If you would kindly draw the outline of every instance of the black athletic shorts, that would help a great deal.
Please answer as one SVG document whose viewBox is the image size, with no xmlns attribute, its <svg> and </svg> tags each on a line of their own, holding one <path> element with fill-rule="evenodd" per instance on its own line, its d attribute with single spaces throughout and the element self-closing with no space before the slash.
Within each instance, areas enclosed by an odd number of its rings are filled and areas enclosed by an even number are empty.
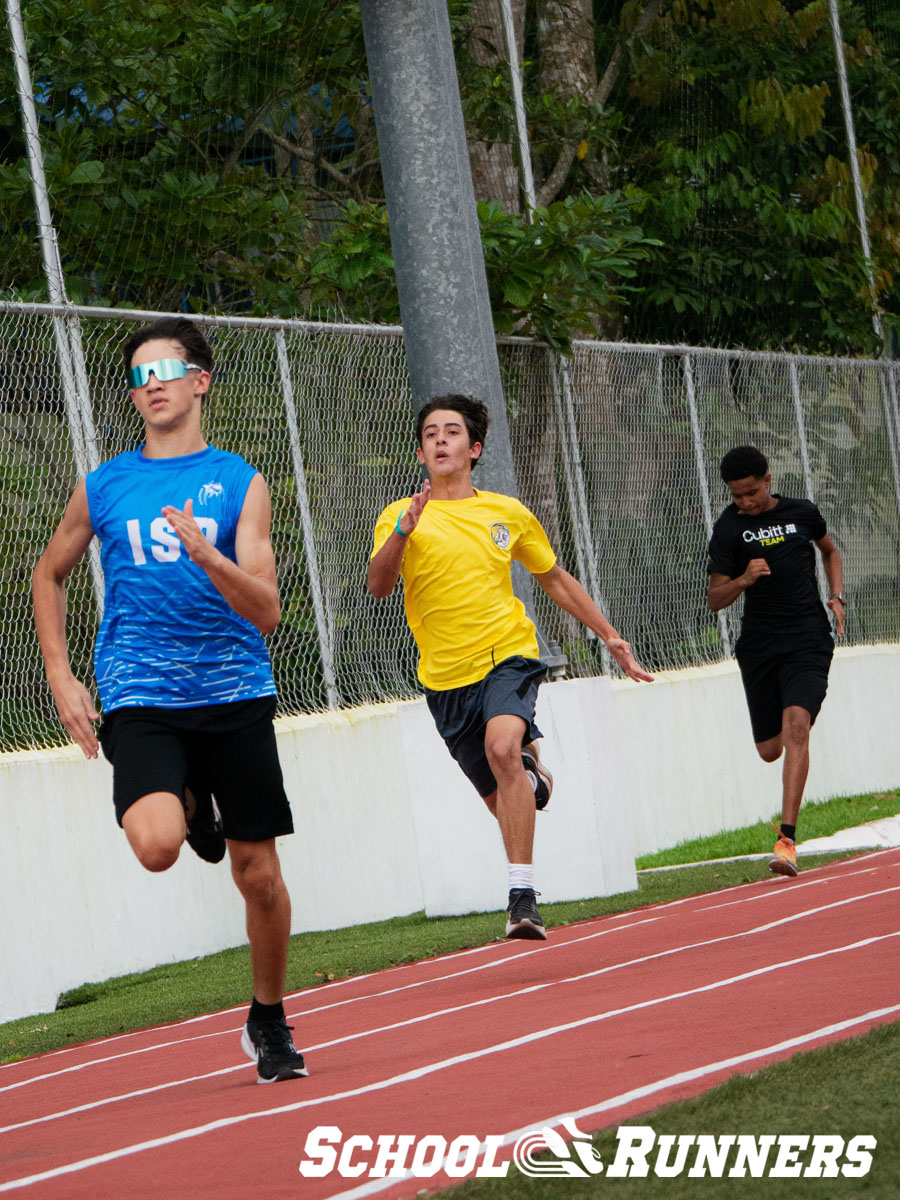
<svg viewBox="0 0 900 1200">
<path fill-rule="evenodd" d="M 740 638 L 735 650 L 747 699 L 754 740 L 758 743 L 775 737 L 782 731 L 782 715 L 785 708 L 796 705 L 809 712 L 812 726 L 815 721 L 827 692 L 828 676 L 834 648 L 833 638 L 829 632 L 804 631 L 791 638 L 784 636 L 774 645 L 767 645 L 758 639 L 748 645 Z"/>
<path fill-rule="evenodd" d="M 498 785 L 486 757 L 484 745 L 484 729 L 488 720 L 495 716 L 508 714 L 520 716 L 525 722 L 523 745 L 543 736 L 534 722 L 535 705 L 539 686 L 547 674 L 547 666 L 539 660 L 514 655 L 497 665 L 481 681 L 458 688 L 441 691 L 426 689 L 426 699 L 438 730 L 455 760 L 483 798 L 495 791 Z"/>
<path fill-rule="evenodd" d="M 292 815 L 283 784 L 274 728 L 275 698 L 267 697 L 191 708 L 125 707 L 116 709 L 104 718 L 98 734 L 104 753 L 114 768 L 114 805 L 119 826 L 127 809 L 141 797 L 156 792 L 171 792 L 183 800 L 186 783 L 197 796 L 212 792 L 220 809 L 226 838 L 255 842 L 293 833 Z"/>
</svg>

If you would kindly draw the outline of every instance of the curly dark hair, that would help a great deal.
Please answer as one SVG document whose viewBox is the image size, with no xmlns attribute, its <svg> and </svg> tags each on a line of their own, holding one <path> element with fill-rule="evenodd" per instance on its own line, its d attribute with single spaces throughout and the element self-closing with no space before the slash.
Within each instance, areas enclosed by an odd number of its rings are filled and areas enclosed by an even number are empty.
<svg viewBox="0 0 900 1200">
<path fill-rule="evenodd" d="M 726 483 L 751 477 L 759 479 L 764 478 L 768 473 L 769 468 L 767 459 L 763 453 L 753 446 L 747 445 L 731 449 L 723 458 L 720 465 L 720 472 L 722 480 Z"/>
</svg>

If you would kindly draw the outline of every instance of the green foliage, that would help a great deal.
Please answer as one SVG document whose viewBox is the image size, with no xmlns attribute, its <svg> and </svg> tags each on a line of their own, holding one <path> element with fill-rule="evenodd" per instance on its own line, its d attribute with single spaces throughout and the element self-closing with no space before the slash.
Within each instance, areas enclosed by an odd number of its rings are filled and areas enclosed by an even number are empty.
<svg viewBox="0 0 900 1200">
<path fill-rule="evenodd" d="M 504 213 L 497 201 L 478 205 L 491 303 L 496 332 L 532 334 L 567 352 L 573 337 L 594 335 L 599 321 L 608 320 L 621 301 L 639 262 L 647 258 L 652 243 L 632 221 L 632 203 L 619 192 L 597 198 L 585 193 L 535 211 L 531 223 L 516 213 Z M 315 311 L 331 316 L 367 321 L 400 321 L 386 210 L 379 204 L 361 206 L 350 200 L 330 236 L 304 257 L 299 265 Z"/>
<path fill-rule="evenodd" d="M 618 191 L 598 198 L 584 192 L 535 210 L 529 223 L 518 214 L 504 214 L 497 202 L 479 204 L 482 237 L 495 327 L 499 333 L 517 332 L 534 335 L 568 353 L 572 337 L 594 335 L 600 322 L 609 320 L 629 286 L 624 281 L 635 277 L 637 264 L 648 257 L 648 248 L 654 244 L 632 220 L 632 204 Z"/>
<path fill-rule="evenodd" d="M 624 178 L 646 232 L 664 245 L 637 275 L 638 292 L 627 310 L 625 327 L 633 336 L 688 343 L 714 342 L 831 353 L 876 353 L 881 349 L 872 327 L 872 305 L 877 302 L 889 326 L 900 313 L 896 278 L 898 262 L 896 164 L 900 146 L 900 92 L 897 85 L 897 59 L 879 48 L 853 8 L 842 5 L 842 18 L 875 262 L 880 265 L 874 298 L 859 244 L 827 8 L 820 0 L 795 11 L 776 0 L 682 0 L 665 6 L 633 57 L 626 86 L 630 99 L 614 94 L 629 116 L 628 139 L 621 142 L 615 178 Z"/>
<path fill-rule="evenodd" d="M 889 329 L 900 326 L 900 42 L 896 16 L 884 6 L 840 5 L 875 268 L 874 289 L 861 256 L 826 0 L 797 5 L 775 0 L 597 0 L 593 6 L 598 90 L 542 87 L 546 67 L 533 0 L 528 5 L 523 69 L 530 149 L 542 205 L 533 226 L 495 208 L 482 217 L 497 329 L 534 332 L 564 349 L 575 334 L 859 354 L 880 350 L 871 325 L 875 305 Z M 50 194 L 70 296 L 74 301 L 283 315 L 338 316 L 383 323 L 399 320 L 359 6 L 354 0 L 226 0 L 156 0 L 137 9 L 121 0 L 28 0 L 24 12 Z M 0 209 L 4 240 L 0 294 L 46 299 L 11 58 L 0 54 Z M 449 7 L 469 136 L 486 144 L 513 143 L 512 87 L 499 50 L 474 33 L 473 0 L 451 0 Z"/>
<path fill-rule="evenodd" d="M 294 263 L 310 231 L 309 193 L 315 186 L 316 139 L 302 136 L 318 121 L 321 149 L 344 113 L 348 94 L 358 105 L 364 58 L 357 5 L 326 0 L 262 3 L 233 0 L 223 6 L 202 0 L 159 0 L 138 8 L 121 2 L 84 4 L 57 0 L 23 5 L 45 165 L 70 298 L 76 301 L 172 308 L 183 306 L 293 313 L 299 310 Z M 39 257 L 33 244 L 34 217 L 17 105 L 0 105 L 0 208 L 21 252 L 0 267 L 0 290 L 43 299 Z M 295 134 L 301 169 L 287 151 L 280 162 L 273 139 Z M 15 95 L 10 60 L 0 55 L 0 95 Z M 328 54 L 309 54 L 310 45 Z"/>
<path fill-rule="evenodd" d="M 386 208 L 380 204 L 360 205 L 351 199 L 343 210 L 329 238 L 320 242 L 300 259 L 299 266 L 305 280 L 313 310 L 332 319 L 342 318 L 390 324 L 399 323 L 400 315 Z"/>
</svg>

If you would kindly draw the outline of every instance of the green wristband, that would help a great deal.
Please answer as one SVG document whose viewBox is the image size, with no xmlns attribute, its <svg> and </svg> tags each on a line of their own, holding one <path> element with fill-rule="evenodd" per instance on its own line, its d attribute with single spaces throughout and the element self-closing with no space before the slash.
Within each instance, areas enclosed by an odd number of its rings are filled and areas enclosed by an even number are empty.
<svg viewBox="0 0 900 1200">
<path fill-rule="evenodd" d="M 398 516 L 396 523 L 394 528 L 396 533 L 405 540 L 408 535 L 403 532 L 400 527 L 400 521 L 407 510 L 403 509 Z"/>
</svg>

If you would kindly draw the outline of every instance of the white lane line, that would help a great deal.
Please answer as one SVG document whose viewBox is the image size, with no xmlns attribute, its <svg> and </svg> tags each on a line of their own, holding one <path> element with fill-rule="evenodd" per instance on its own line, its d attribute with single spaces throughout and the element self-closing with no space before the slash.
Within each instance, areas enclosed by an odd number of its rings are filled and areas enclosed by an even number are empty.
<svg viewBox="0 0 900 1200">
<path fill-rule="evenodd" d="M 641 958 L 609 966 L 548 983 L 532 985 L 509 993 L 505 993 L 430 1012 L 400 1021 L 343 1036 L 310 1046 L 304 1050 L 305 1054 L 408 1027 L 480 1007 L 521 997 L 554 987 L 582 982 L 631 966 L 641 964 L 678 953 L 680 948 L 670 948 Z M 247 1064 L 243 1062 L 235 1066 L 204 1074 L 170 1081 L 127 1093 L 119 1094 L 0 1128 L 0 1134 L 70 1116 L 110 1104 L 120 1102 L 247 1068 Z M 900 935 L 900 930 L 841 947 L 811 954 L 799 961 L 810 961 L 849 949 L 854 949 Z M 752 974 L 758 974 L 788 966 L 792 960 L 756 969 Z M 691 948 L 701 948 L 745 934 L 729 936 L 695 944 Z M 748 932 L 767 932 L 775 925 L 785 922 L 779 921 Z"/>
<path fill-rule="evenodd" d="M 770 965 L 707 984 L 538 1030 L 507 1041 L 425 1065 L 380 1081 L 335 1093 L 264 1110 L 238 1114 L 136 1143 L 31 1175 L 0 1183 L 0 1193 L 70 1174 L 109 1162 L 198 1137 L 254 1120 L 287 1114 L 342 1100 L 380 1091 L 473 1061 L 520 1048 L 551 1037 L 619 1016 L 709 992 L 743 982 L 778 969 L 789 969 L 813 960 L 870 946 L 889 937 L 900 937 L 900 930 L 892 933 Z"/>
<path fill-rule="evenodd" d="M 96 1044 L 105 1046 L 131 1038 L 144 1037 L 154 1032 L 174 1030 L 216 1019 L 223 1016 L 246 1011 L 246 1002 L 233 1007 L 181 1020 L 148 1027 L 97 1040 Z M 453 959 L 487 952 L 491 950 L 510 951 L 509 943 L 499 941 L 476 947 L 389 968 L 392 974 L 427 967 L 438 961 L 446 962 Z M 633 910 L 586 919 L 592 923 L 596 921 L 610 922 L 627 920 L 642 912 L 656 913 L 695 902 L 703 897 L 689 896 L 677 900 L 649 905 Z M 317 995 L 364 981 L 385 974 L 386 968 L 285 994 L 285 1002 L 313 994 Z M 803 881 L 795 884 L 791 891 L 810 883 L 822 883 L 832 881 L 828 878 L 813 880 L 807 878 L 816 872 L 824 872 L 852 865 L 887 852 L 883 850 L 841 861 L 825 864 L 805 871 Z M 757 894 L 747 897 L 748 901 L 782 894 L 781 889 L 761 886 L 772 884 L 772 880 L 764 879 L 720 889 L 715 895 L 723 895 L 753 888 Z M 44 1060 L 73 1054 L 84 1048 L 89 1042 L 48 1052 L 38 1056 Z M 0 1072 L 22 1067 L 30 1063 L 34 1056 L 0 1065 Z M 534 948 L 544 950 L 561 947 L 585 939 L 577 938 L 564 941 L 555 939 L 551 945 Z M 656 919 L 655 915 L 632 923 L 638 925 Z M 365 1000 L 373 994 L 363 994 L 353 1000 Z M 518 953 L 508 955 L 511 961 L 517 961 Z M 572 925 L 560 928 L 576 928 L 582 922 L 576 922 Z M 899 861 L 888 865 L 900 868 Z M 204 1036 L 220 1036 L 216 1033 Z M 385 993 L 374 993 L 378 997 Z M 505 957 L 497 961 L 506 961 Z M 233 1033 L 233 1029 L 224 1032 Z"/>
<path fill-rule="evenodd" d="M 108 1105 L 146 1096 L 176 1087 L 198 1082 L 225 1075 L 241 1070 L 249 1072 L 252 1064 L 245 1058 L 241 1063 L 214 1071 L 183 1079 L 171 1081 L 84 1103 L 64 1110 L 0 1127 L 0 1134 L 4 1134 L 67 1117 L 80 1114 Z"/>
<path fill-rule="evenodd" d="M 329 1004 L 294 1012 L 291 1017 L 300 1017 L 348 1004 L 377 998 L 410 988 L 419 987 L 483 969 L 517 963 L 524 952 L 547 952 L 656 921 L 656 916 L 640 917 L 628 925 L 606 928 L 590 934 L 566 939 L 555 939 L 550 943 L 524 947 L 520 942 L 514 947 L 506 940 L 396 967 L 382 969 L 285 994 L 284 1002 L 312 996 L 319 997 L 345 986 L 389 975 L 393 978 L 400 973 L 494 950 L 505 952 L 496 959 L 461 972 L 431 977 L 391 989 L 365 993 Z M 144 1028 L 98 1040 L 92 1044 L 104 1047 L 130 1038 L 143 1037 L 156 1032 L 167 1032 L 237 1013 L 245 1014 L 249 1005 L 245 1002 L 233 1007 L 179 1021 Z M 0 1065 L 0 1070 L 26 1066 L 37 1057 L 44 1060 L 74 1053 L 92 1045 L 91 1041 Z M 178 1042 L 164 1042 L 154 1046 L 139 1048 L 115 1057 L 124 1057 L 174 1045 Z M 234 1027 L 183 1040 L 189 1042 L 235 1032 Z M 642 913 L 641 909 L 615 915 L 631 918 Z M 67 1069 L 76 1070 L 93 1063 L 89 1062 Z M 104 1063 L 111 1059 L 91 1060 Z"/>
<path fill-rule="evenodd" d="M 760 895 L 698 907 L 698 911 L 704 912 L 753 902 L 760 899 L 783 898 L 809 887 L 821 886 L 830 882 L 836 882 L 832 877 L 822 879 L 804 880 L 788 880 L 784 883 L 768 889 Z M 848 876 L 874 874 L 878 872 L 879 868 L 871 867 L 856 871 L 848 872 L 842 879 Z"/>
<path fill-rule="evenodd" d="M 841 881 L 824 873 L 838 867 L 854 866 L 885 851 L 879 851 L 871 855 L 859 856 L 851 860 L 827 864 L 803 870 L 802 878 L 789 881 L 772 875 L 745 883 L 722 888 L 714 892 L 687 896 L 677 899 L 645 906 L 644 911 L 655 913 L 696 903 L 699 911 L 703 910 L 698 903 L 713 896 L 718 897 L 744 891 L 753 891 L 751 895 L 745 898 L 747 902 L 788 894 L 788 888 L 792 892 L 810 885 Z M 881 870 L 881 866 L 873 866 L 869 871 Z M 899 862 L 886 865 L 900 867 L 900 859 Z M 853 871 L 849 874 L 867 873 Z M 598 919 L 610 920 L 610 916 Z M 822 877 L 817 876 L 821 871 Z"/>
<path fill-rule="evenodd" d="M 792 923 L 800 919 L 900 890 L 900 884 L 893 887 L 849 897 L 777 919 L 751 929 L 666 949 L 658 952 L 598 969 L 578 978 L 588 978 L 678 954 L 769 931 L 782 925 Z M 73 1065 L 60 1070 L 31 1077 L 0 1087 L 0 1094 L 105 1063 L 211 1038 L 234 1034 L 240 1031 L 241 1027 L 150 1046 Z M 432 982 L 445 982 L 497 964 L 485 964 L 443 977 L 439 980 L 420 981 L 385 991 L 380 995 L 389 995 L 419 987 Z M 368 1032 L 364 1031 L 310 1048 L 315 1049 L 366 1036 Z M 525 990 L 535 990 L 558 986 L 559 981 L 555 980 Z M 309 1010 L 313 1013 L 327 1011 L 334 1007 L 340 1007 L 344 1002 Z M 521 993 L 501 993 L 490 1001 L 506 999 Z M 289 1015 L 288 1019 L 292 1020 L 310 1014 L 303 1012 Z M 411 1019 L 408 1023 L 413 1024 L 423 1019 L 430 1019 L 426 1016 Z M 602 932 L 581 940 L 603 936 Z M 488 1001 L 480 1000 L 472 1003 L 478 1005 Z M 553 947 L 542 947 L 543 952 Z"/>
<path fill-rule="evenodd" d="M 404 964 L 391 968 L 385 968 L 286 993 L 283 1000 L 293 1000 L 311 994 L 317 995 L 384 975 L 389 969 L 393 974 L 433 964 L 439 959 L 446 960 L 502 949 L 509 950 L 509 943 L 496 942 L 432 958 L 426 958 L 410 964 Z M 97 1040 L 97 1044 L 107 1045 L 124 1040 L 143 1036 L 160 1031 L 170 1031 L 247 1010 L 247 1002 L 232 1007 L 173 1022 L 150 1026 Z M 40 1055 L 44 1059 L 73 1054 L 91 1044 L 90 1042 L 62 1048 Z M 26 1059 L 0 1064 L 0 1071 L 21 1067 L 30 1061 Z M 32 1019 L 38 1020 L 39 1014 Z"/>
<path fill-rule="evenodd" d="M 521 963 L 521 954 L 513 954 L 507 957 L 447 974 L 436 976 L 380 991 L 291 1014 L 290 1020 L 328 1011 L 364 1000 L 378 999 L 448 981 L 500 966 L 515 965 Z M 607 928 L 562 942 L 558 941 L 542 943 L 531 948 L 531 953 L 545 954 L 566 949 L 574 945 L 632 929 L 642 925 L 656 923 L 657 917 L 648 917 L 623 927 Z"/>
<path fill-rule="evenodd" d="M 385 1025 L 346 1035 L 311 1046 L 304 1050 L 304 1054 L 414 1025 L 472 1009 L 538 992 L 545 989 L 579 982 L 677 953 L 678 948 L 670 948 L 664 951 L 626 962 L 612 965 L 550 983 L 531 985 L 513 992 L 468 1002 Z M 242 1062 L 236 1066 L 224 1068 L 218 1071 L 171 1081 L 123 1094 L 119 1094 L 0 1128 L 0 1134 L 85 1112 L 92 1109 L 233 1072 L 247 1069 L 247 1062 Z M 898 931 L 868 939 L 873 942 L 900 935 Z M 720 938 L 709 942 L 696 943 L 690 948 L 701 948 L 729 938 Z M 832 951 L 826 951 L 808 957 L 813 958 L 826 955 Z M 772 927 L 767 925 L 759 928 L 763 933 Z M 771 970 L 786 965 L 772 964 Z M 867 943 L 853 943 L 853 948 Z"/>
<path fill-rule="evenodd" d="M 240 1026 L 163 1042 L 89 1060 L 53 1071 L 23 1079 L 0 1087 L 0 1093 L 82 1070 L 97 1065 L 212 1038 L 234 1035 L 243 1029 L 243 1020 Z M 294 1020 L 339 1008 L 355 1002 L 376 999 L 455 979 L 495 967 L 519 963 L 521 953 L 512 953 L 503 958 L 455 972 L 409 983 L 395 987 L 287 1014 L 287 1020 Z M 546 953 L 579 943 L 592 940 L 641 925 L 655 922 L 656 918 L 645 918 L 629 926 L 603 930 L 564 942 L 542 944 L 532 952 Z M 228 1015 L 233 1011 L 245 1011 L 247 1006 L 243 1004 L 239 1010 L 226 1010 L 218 1015 Z M 304 994 L 320 995 L 318 988 Z M 160 1027 L 164 1029 L 175 1028 L 191 1022 L 185 1022 L 173 1027 Z M 120 1040 L 112 1037 L 109 1042 Z M 291 998 L 285 995 L 285 1003 Z M 204 1018 L 195 1018 L 191 1021 L 198 1021 Z M 97 1045 L 107 1045 L 103 1041 Z"/>
<path fill-rule="evenodd" d="M 513 1145 L 522 1136 L 537 1129 L 556 1128 L 568 1120 L 575 1122 L 628 1105 L 638 1100 L 648 1099 L 682 1084 L 704 1078 L 712 1074 L 803 1046 L 823 1038 L 829 1038 L 853 1028 L 900 1012 L 899 1004 L 869 1012 L 809 1032 L 754 1051 L 724 1059 L 675 1074 L 576 1111 L 557 1114 L 544 1119 L 536 1119 L 527 1125 L 502 1136 L 499 1146 Z M 327 1200 L 360 1200 L 399 1185 L 413 1176 L 411 1170 L 398 1175 L 374 1180 L 354 1188 L 332 1194 Z M 481 1143 L 476 1161 L 482 1158 L 487 1146 Z"/>
</svg>

